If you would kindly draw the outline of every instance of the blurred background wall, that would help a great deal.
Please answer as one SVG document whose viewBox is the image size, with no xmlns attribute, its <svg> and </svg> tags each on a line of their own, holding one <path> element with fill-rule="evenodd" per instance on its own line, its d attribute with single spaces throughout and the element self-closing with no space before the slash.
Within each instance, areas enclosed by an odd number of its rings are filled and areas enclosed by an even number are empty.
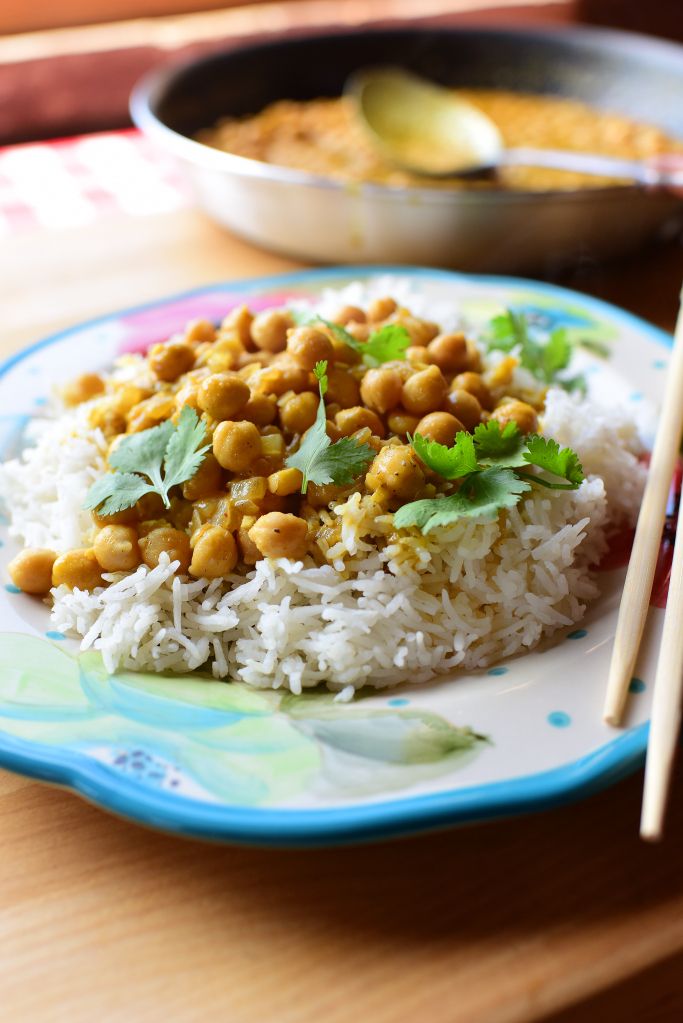
<svg viewBox="0 0 683 1023">
<path fill-rule="evenodd" d="M 158 61 L 184 57 L 272 34 L 320 31 L 331 26 L 349 27 L 410 21 L 433 23 L 568 24 L 580 22 L 621 27 L 683 40 L 683 0 L 531 0 L 276 0 L 57 0 L 1 0 L 0 5 L 0 145 L 128 126 L 127 103 L 132 84 Z"/>
</svg>

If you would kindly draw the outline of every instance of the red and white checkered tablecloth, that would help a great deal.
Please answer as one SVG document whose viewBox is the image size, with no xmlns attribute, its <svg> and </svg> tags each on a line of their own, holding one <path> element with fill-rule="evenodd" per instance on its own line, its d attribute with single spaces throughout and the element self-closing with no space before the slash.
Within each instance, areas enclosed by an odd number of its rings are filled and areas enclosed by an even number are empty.
<svg viewBox="0 0 683 1023">
<path fill-rule="evenodd" d="M 188 206 L 191 200 L 188 188 L 172 160 L 156 148 L 140 133 L 132 129 L 47 142 L 35 143 L 0 148 L 0 238 L 35 228 L 56 229 L 86 225 L 114 212 L 141 215 L 161 213 Z"/>
</svg>

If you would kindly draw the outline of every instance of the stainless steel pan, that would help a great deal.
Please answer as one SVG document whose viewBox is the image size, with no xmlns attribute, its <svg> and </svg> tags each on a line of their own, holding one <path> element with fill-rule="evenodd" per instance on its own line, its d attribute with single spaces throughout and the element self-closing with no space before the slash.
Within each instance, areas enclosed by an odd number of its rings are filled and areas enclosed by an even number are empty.
<svg viewBox="0 0 683 1023">
<path fill-rule="evenodd" d="M 568 261 L 614 255 L 632 249 L 676 219 L 683 209 L 680 201 L 631 186 L 548 192 L 450 191 L 426 188 L 394 188 L 378 185 L 346 186 L 309 174 L 219 152 L 193 141 L 192 134 L 223 116 L 254 113 L 278 98 L 302 99 L 339 94 L 348 75 L 362 65 L 397 63 L 446 85 L 500 88 L 568 96 L 657 125 L 683 139 L 683 47 L 628 33 L 577 28 L 549 30 L 405 29 L 330 34 L 267 42 L 214 55 L 152 73 L 137 86 L 130 101 L 133 120 L 147 134 L 181 161 L 194 186 L 198 201 L 212 217 L 236 233 L 260 245 L 311 262 L 384 262 L 450 266 L 477 271 L 552 271 Z"/>
</svg>

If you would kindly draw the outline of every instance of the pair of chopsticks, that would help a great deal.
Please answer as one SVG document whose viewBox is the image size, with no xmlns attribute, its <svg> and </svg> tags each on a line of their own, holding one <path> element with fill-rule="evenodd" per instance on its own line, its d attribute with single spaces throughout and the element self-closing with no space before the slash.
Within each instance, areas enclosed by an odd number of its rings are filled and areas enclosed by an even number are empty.
<svg viewBox="0 0 683 1023">
<path fill-rule="evenodd" d="M 667 501 L 683 432 L 683 297 L 682 293 L 664 399 L 620 606 L 613 653 L 610 666 L 604 712 L 606 722 L 616 726 L 621 721 L 647 615 L 666 512 Z M 661 838 L 670 779 L 679 731 L 683 688 L 683 499 L 680 500 L 669 590 L 655 679 L 647 755 L 640 832 L 644 839 L 655 841 Z"/>
</svg>

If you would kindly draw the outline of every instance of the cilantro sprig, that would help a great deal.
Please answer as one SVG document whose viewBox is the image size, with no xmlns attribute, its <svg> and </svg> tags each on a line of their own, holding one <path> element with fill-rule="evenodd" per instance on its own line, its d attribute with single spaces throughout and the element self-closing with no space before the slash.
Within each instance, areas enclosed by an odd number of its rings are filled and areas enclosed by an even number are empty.
<svg viewBox="0 0 683 1023">
<path fill-rule="evenodd" d="M 446 496 L 412 502 L 402 506 L 394 515 L 394 524 L 398 529 L 416 525 L 424 534 L 439 526 L 448 525 L 463 517 L 494 516 L 504 509 L 514 507 L 525 493 L 537 484 L 550 489 L 575 490 L 585 477 L 577 454 L 571 448 L 560 448 L 556 441 L 534 434 L 524 437 L 514 422 L 502 426 L 496 420 L 478 426 L 472 435 L 463 431 L 457 434 L 451 447 L 427 439 L 418 434 L 410 439 L 415 452 L 424 464 L 446 480 L 458 482 L 458 490 Z M 522 471 L 526 467 L 539 470 L 543 473 Z"/>
<path fill-rule="evenodd" d="M 386 324 L 370 334 L 367 341 L 361 342 L 342 326 L 315 314 L 307 312 L 295 311 L 291 314 L 298 325 L 307 325 L 322 324 L 330 330 L 336 338 L 361 355 L 362 361 L 369 367 L 373 368 L 390 361 L 404 360 L 406 351 L 411 344 L 411 338 L 406 329 L 398 324 Z"/>
<path fill-rule="evenodd" d="M 124 437 L 109 457 L 109 465 L 115 471 L 100 478 L 89 489 L 84 504 L 85 509 L 98 509 L 101 515 L 111 515 L 131 507 L 147 493 L 156 493 L 161 497 L 165 507 L 170 508 L 169 493 L 172 487 L 187 481 L 195 475 L 210 444 L 202 444 L 206 435 L 206 427 L 191 407 L 184 406 L 177 424 L 168 419 L 158 426 Z"/>
<path fill-rule="evenodd" d="M 332 443 L 327 435 L 324 397 L 328 389 L 327 370 L 327 362 L 321 361 L 315 365 L 314 374 L 318 382 L 320 397 L 315 423 L 307 432 L 298 450 L 286 459 L 285 464 L 289 467 L 298 468 L 303 474 L 301 493 L 306 495 L 309 482 L 322 485 L 330 483 L 337 485 L 351 484 L 367 467 L 377 453 L 368 445 L 347 437 Z"/>
<path fill-rule="evenodd" d="M 566 328 L 562 327 L 554 329 L 543 342 L 531 334 L 528 321 L 524 314 L 508 309 L 505 313 L 491 319 L 485 343 L 489 351 L 496 350 L 507 352 L 518 350 L 520 365 L 545 384 L 554 383 L 570 391 L 576 390 L 586 392 L 586 378 L 581 374 L 570 377 L 565 375 L 572 358 L 574 347 L 578 345 L 604 358 L 610 351 L 601 342 L 590 339 L 572 340 Z"/>
</svg>

